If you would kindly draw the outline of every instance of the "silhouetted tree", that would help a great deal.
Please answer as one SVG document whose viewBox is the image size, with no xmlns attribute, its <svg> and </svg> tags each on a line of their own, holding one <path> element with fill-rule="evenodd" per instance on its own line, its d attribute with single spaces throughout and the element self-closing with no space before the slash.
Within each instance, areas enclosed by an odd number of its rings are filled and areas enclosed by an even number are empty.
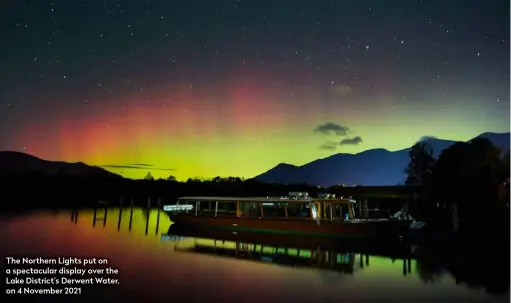
<svg viewBox="0 0 511 303">
<path fill-rule="evenodd" d="M 176 182 L 177 182 L 177 180 L 175 176 L 171 175 L 168 177 L 167 176 L 167 181 Z"/>
<path fill-rule="evenodd" d="M 145 175 L 144 180 L 152 180 L 150 181 L 154 180 L 154 178 L 151 173 L 152 172 L 148 172 L 146 176 Z"/>
<path fill-rule="evenodd" d="M 188 183 L 202 183 L 203 181 L 203 179 L 199 177 L 195 177 L 193 178 L 187 178 L 189 179 L 185 182 Z"/>
<path fill-rule="evenodd" d="M 407 175 L 407 178 L 405 182 L 406 185 L 424 185 L 428 182 L 434 166 L 435 160 L 433 156 L 433 151 L 430 145 L 426 143 L 422 142 L 418 142 L 414 145 L 413 145 L 409 153 L 410 161 L 408 166 L 405 171 Z"/>
<path fill-rule="evenodd" d="M 459 210 L 460 219 L 469 219 L 475 222 L 481 222 L 482 219 L 491 217 L 490 213 L 497 211 L 498 189 L 502 181 L 502 158 L 500 158 L 500 150 L 491 143 L 488 139 L 481 138 L 477 138 L 468 142 L 458 142 L 443 151 L 440 155 L 432 175 L 432 189 L 436 197 L 444 201 L 448 206 L 456 206 Z M 482 208 L 486 211 L 481 212 Z M 487 215 L 482 216 L 483 212 Z M 450 207 L 446 209 L 453 209 Z"/>
<path fill-rule="evenodd" d="M 501 165 L 500 178 L 501 182 L 499 190 L 499 201 L 503 202 L 504 203 L 509 207 L 510 199 L 510 151 L 508 150 L 506 154 L 503 156 Z"/>
<path fill-rule="evenodd" d="M 510 151 L 508 148 L 508 150 L 502 159 L 502 163 L 501 167 L 502 169 L 501 171 L 503 180 L 509 179 L 510 175 Z"/>
<path fill-rule="evenodd" d="M 227 177 L 226 180 L 227 182 L 232 183 L 240 183 L 241 181 L 242 180 L 238 177 Z"/>
</svg>

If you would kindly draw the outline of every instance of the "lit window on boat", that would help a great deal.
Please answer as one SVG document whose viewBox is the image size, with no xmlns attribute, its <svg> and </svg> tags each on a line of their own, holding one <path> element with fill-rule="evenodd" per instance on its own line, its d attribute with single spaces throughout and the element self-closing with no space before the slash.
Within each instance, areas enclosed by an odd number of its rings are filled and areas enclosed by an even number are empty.
<svg viewBox="0 0 511 303">
<path fill-rule="evenodd" d="M 317 219 L 317 213 L 316 206 L 314 205 L 312 205 L 312 215 L 313 219 Z"/>
</svg>

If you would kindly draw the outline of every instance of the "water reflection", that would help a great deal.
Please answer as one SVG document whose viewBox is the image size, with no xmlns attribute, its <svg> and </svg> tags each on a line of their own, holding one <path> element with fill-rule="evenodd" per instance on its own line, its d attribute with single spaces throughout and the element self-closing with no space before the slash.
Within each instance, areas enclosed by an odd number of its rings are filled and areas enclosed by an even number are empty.
<svg viewBox="0 0 511 303">
<path fill-rule="evenodd" d="M 496 263 L 494 256 L 480 255 L 469 264 L 461 258 L 453 265 L 451 256 L 427 262 L 427 251 L 414 251 L 413 259 L 408 257 L 405 249 L 381 249 L 371 252 L 369 248 L 349 249 L 336 243 L 321 247 L 305 239 L 302 243 L 277 245 L 270 239 L 231 239 L 226 236 L 211 237 L 174 234 L 166 234 L 171 223 L 165 215 L 160 216 L 157 232 L 157 210 L 151 211 L 148 216 L 140 209 L 134 209 L 129 230 L 130 210 L 119 214 L 119 209 L 109 209 L 107 222 L 97 221 L 94 228 L 92 222 L 94 210 L 80 212 L 75 224 L 70 222 L 71 212 L 41 212 L 0 219 L 0 235 L 3 244 L 0 249 L 2 255 L 63 256 L 93 256 L 109 258 L 112 266 L 120 269 L 121 285 L 117 288 L 109 286 L 83 289 L 85 294 L 81 299 L 100 301 L 126 299 L 153 302 L 173 300 L 177 301 L 200 302 L 221 300 L 225 302 L 265 300 L 272 302 L 334 302 L 418 301 L 509 302 L 509 292 L 506 287 L 496 295 L 488 293 L 482 286 L 481 281 L 471 280 L 469 272 L 481 272 L 474 267 L 474 263 L 486 263 L 484 267 L 496 271 L 504 266 Z M 476 282 L 477 288 L 467 289 L 465 281 Z M 66 298 L 75 302 L 81 298 Z M 38 298 L 29 298 L 33 303 Z M 490 265 L 487 260 L 494 260 Z M 120 215 L 120 225 L 117 219 Z"/>
<path fill-rule="evenodd" d="M 233 241 L 226 240 L 227 236 L 222 236 L 219 234 L 217 238 L 200 238 L 200 233 L 192 238 L 177 234 L 168 234 L 161 237 L 162 241 L 175 241 L 174 251 L 178 252 L 205 255 L 211 255 L 226 258 L 232 258 L 261 263 L 272 263 L 277 265 L 295 268 L 311 268 L 334 271 L 342 275 L 345 274 L 351 275 L 360 270 L 370 267 L 370 260 L 378 260 L 377 256 L 352 252 L 344 250 L 326 250 L 319 247 L 315 247 L 302 243 L 297 243 L 293 246 L 274 246 L 266 244 L 262 236 L 258 242 L 257 237 L 237 239 Z M 405 276 L 411 273 L 411 253 L 408 258 L 397 259 L 393 256 L 387 256 L 379 259 L 390 259 L 393 263 L 399 260 L 403 265 L 402 273 Z"/>
</svg>

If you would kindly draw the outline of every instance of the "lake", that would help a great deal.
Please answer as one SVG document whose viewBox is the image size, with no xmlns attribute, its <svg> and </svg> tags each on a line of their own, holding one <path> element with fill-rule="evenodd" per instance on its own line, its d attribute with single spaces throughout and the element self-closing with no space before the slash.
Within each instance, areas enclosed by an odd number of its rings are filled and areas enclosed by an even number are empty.
<svg viewBox="0 0 511 303">
<path fill-rule="evenodd" d="M 269 247 L 255 243 L 239 243 L 166 234 L 171 223 L 165 214 L 161 213 L 156 232 L 157 211 L 151 211 L 146 233 L 146 213 L 140 209 L 134 209 L 131 232 L 129 228 L 129 211 L 124 210 L 118 231 L 119 209 L 110 209 L 104 227 L 101 219 L 93 226 L 93 210 L 80 211 L 76 224 L 71 221 L 71 211 L 39 211 L 21 215 L 0 216 L 1 251 L 2 256 L 108 258 L 108 265 L 119 270 L 119 285 L 82 286 L 82 295 L 70 296 L 53 296 L 51 301 L 72 302 L 83 300 L 96 302 L 127 299 L 148 302 L 209 302 L 213 301 L 226 302 L 254 301 L 285 302 L 509 302 L 509 263 L 500 263 L 493 253 L 479 252 L 463 258 L 455 256 L 444 257 L 453 263 L 430 262 L 400 257 L 341 252 L 315 254 L 312 250 L 298 250 L 291 247 Z M 9 300 L 33 302 L 46 296 L 10 295 Z M 8 267 L 4 259 L 2 273 Z M 98 219 L 104 214 L 98 211 Z"/>
</svg>

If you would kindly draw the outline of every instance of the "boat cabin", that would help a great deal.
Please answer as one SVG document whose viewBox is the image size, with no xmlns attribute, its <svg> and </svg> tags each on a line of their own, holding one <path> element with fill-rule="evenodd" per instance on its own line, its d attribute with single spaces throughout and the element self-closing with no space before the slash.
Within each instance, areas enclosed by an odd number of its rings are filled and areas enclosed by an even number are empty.
<svg viewBox="0 0 511 303">
<path fill-rule="evenodd" d="M 301 193 L 289 193 L 296 194 L 285 197 L 182 197 L 178 199 L 175 205 L 168 205 L 164 206 L 164 211 L 175 214 L 205 217 L 225 217 L 252 218 L 293 219 L 331 220 L 329 221 L 351 219 L 355 217 L 355 209 L 354 205 L 356 201 L 352 199 L 336 199 L 335 196 L 327 196 L 320 198 L 311 198 Z"/>
</svg>

